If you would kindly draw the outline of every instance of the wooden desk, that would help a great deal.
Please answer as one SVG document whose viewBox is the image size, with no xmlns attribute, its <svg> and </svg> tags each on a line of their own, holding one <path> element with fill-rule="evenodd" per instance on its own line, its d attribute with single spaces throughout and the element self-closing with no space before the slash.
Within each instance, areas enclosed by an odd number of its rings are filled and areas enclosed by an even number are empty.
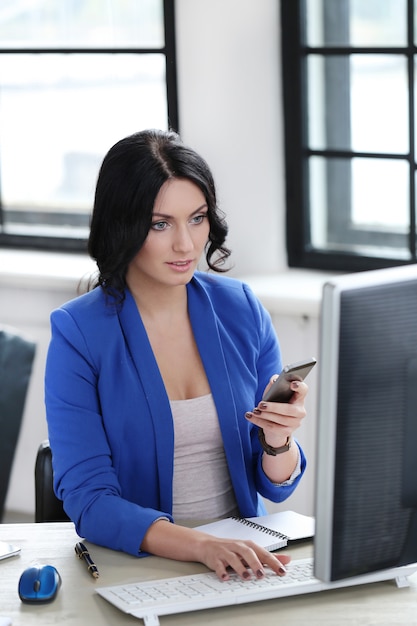
<svg viewBox="0 0 417 626">
<path fill-rule="evenodd" d="M 100 578 L 96 583 L 84 564 L 75 555 L 74 546 L 78 538 L 71 523 L 48 524 L 0 524 L 0 539 L 21 546 L 21 555 L 0 561 L 0 616 L 10 616 L 13 626 L 47 626 L 51 624 L 109 626 L 134 624 L 142 626 L 143 622 L 119 611 L 94 592 L 97 586 L 187 574 L 205 570 L 204 565 L 184 563 L 153 557 L 140 559 L 88 544 L 100 572 Z M 233 607 L 207 610 L 179 615 L 160 617 L 161 626 L 191 626 L 209 624 L 251 626 L 258 621 L 263 626 L 275 626 L 279 623 L 297 626 L 370 626 L 417 625 L 417 574 L 414 574 L 409 588 L 398 589 L 392 581 L 351 588 L 311 594 L 292 598 L 266 601 Z M 35 563 L 54 565 L 62 576 L 62 586 L 54 602 L 44 605 L 26 605 L 20 602 L 17 591 L 18 581 L 22 570 Z M 311 554 L 311 546 L 305 545 L 287 550 L 297 559 Z"/>
</svg>

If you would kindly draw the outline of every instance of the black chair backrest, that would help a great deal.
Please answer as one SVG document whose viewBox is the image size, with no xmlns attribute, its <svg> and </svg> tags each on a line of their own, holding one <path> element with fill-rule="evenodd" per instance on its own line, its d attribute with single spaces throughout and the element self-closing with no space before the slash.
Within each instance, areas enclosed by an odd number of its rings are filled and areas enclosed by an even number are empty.
<svg viewBox="0 0 417 626">
<path fill-rule="evenodd" d="M 57 498 L 53 489 L 53 479 L 52 454 L 48 439 L 40 444 L 37 454 L 35 466 L 35 522 L 54 522 L 69 521 L 68 517 L 64 511 L 62 501 Z"/>
<path fill-rule="evenodd" d="M 35 354 L 35 344 L 22 336 L 18 330 L 10 327 L 2 326 L 0 330 L 0 522 L 3 516 L 5 503 L 15 451 L 19 437 L 25 402 Z"/>
</svg>

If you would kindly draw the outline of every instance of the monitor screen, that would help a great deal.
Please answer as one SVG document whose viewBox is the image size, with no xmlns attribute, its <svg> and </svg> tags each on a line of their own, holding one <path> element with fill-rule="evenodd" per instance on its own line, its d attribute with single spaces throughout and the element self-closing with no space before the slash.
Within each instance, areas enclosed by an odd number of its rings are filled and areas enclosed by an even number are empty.
<svg viewBox="0 0 417 626">
<path fill-rule="evenodd" d="M 324 285 L 320 324 L 316 497 L 315 576 L 327 582 L 405 564 L 417 562 L 417 265 L 350 274 L 333 279 Z"/>
</svg>

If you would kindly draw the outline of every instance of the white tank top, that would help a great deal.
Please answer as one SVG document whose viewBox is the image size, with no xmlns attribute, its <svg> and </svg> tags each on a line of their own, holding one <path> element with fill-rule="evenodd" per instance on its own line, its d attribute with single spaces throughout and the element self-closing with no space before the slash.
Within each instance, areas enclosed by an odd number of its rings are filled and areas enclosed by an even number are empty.
<svg viewBox="0 0 417 626">
<path fill-rule="evenodd" d="M 215 405 L 211 394 L 187 400 L 175 400 L 170 402 L 173 417 L 175 442 L 174 453 L 173 496 L 173 516 L 175 520 L 202 520 L 225 517 L 238 514 L 238 509 L 229 473 Z"/>
</svg>

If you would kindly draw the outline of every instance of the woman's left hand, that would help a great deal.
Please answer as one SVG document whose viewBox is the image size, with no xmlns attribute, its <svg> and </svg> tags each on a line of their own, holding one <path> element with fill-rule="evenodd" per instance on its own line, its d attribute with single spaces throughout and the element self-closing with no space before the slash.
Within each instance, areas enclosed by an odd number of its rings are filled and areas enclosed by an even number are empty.
<svg viewBox="0 0 417 626">
<path fill-rule="evenodd" d="M 277 448 L 285 445 L 287 438 L 292 436 L 295 430 L 299 428 L 306 414 L 306 410 L 304 404 L 306 395 L 308 391 L 308 387 L 305 382 L 299 381 L 293 381 L 291 384 L 293 395 L 288 403 L 272 402 L 266 402 L 262 400 L 254 409 L 246 414 L 246 418 L 258 426 L 263 429 L 266 442 L 272 447 Z M 273 376 L 265 391 L 270 387 L 277 376 Z"/>
</svg>

